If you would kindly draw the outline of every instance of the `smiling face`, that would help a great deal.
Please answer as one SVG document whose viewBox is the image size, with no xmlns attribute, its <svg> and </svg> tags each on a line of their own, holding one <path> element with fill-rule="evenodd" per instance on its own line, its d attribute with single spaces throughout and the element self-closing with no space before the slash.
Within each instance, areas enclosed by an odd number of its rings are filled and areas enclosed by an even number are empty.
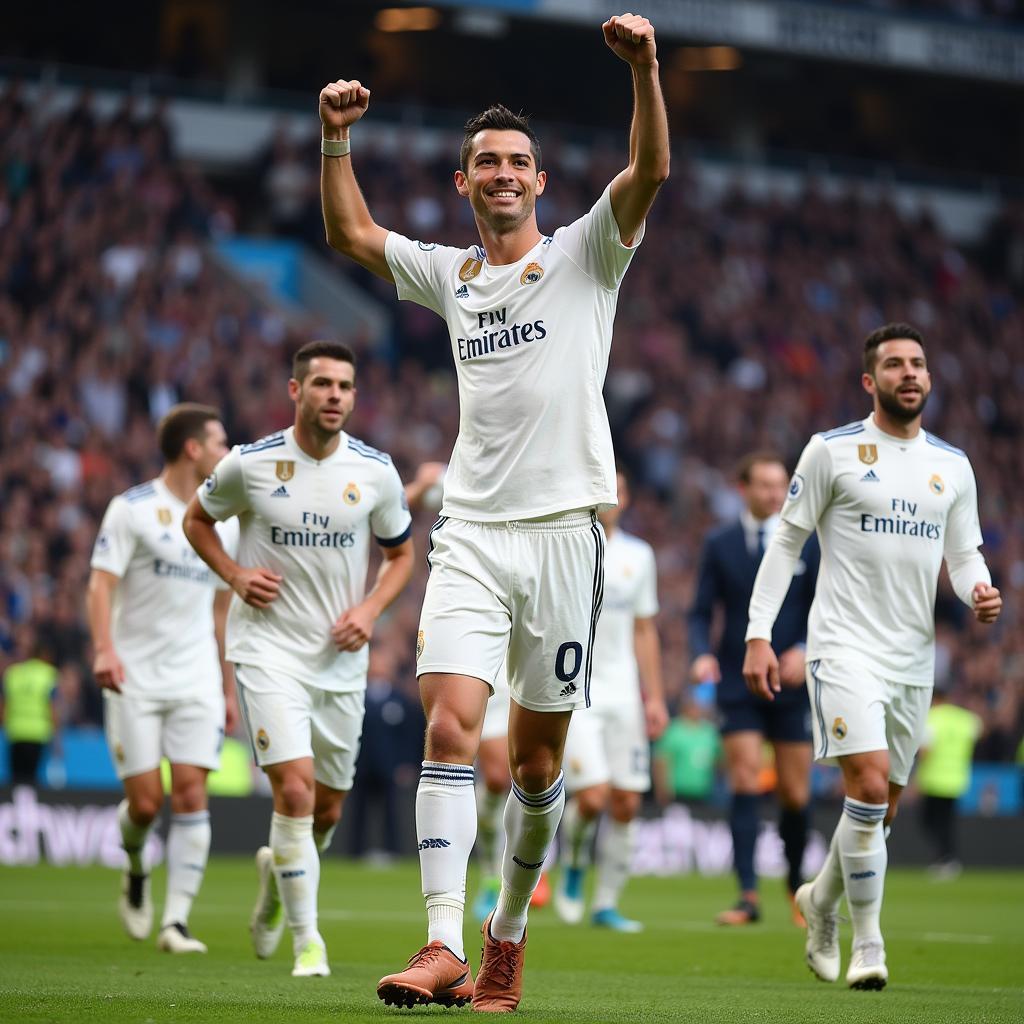
<svg viewBox="0 0 1024 1024">
<path fill-rule="evenodd" d="M 874 397 L 876 412 L 880 410 L 898 423 L 909 423 L 921 416 L 931 389 L 931 382 L 923 348 L 919 342 L 911 339 L 893 339 L 878 344 L 873 372 L 863 374 L 863 387 Z"/>
<path fill-rule="evenodd" d="M 535 217 L 535 199 L 543 193 L 547 172 L 538 171 L 529 138 L 521 131 L 486 129 L 477 133 L 473 140 L 464 171 L 455 171 L 455 184 L 460 194 L 468 198 L 477 220 L 493 231 L 503 234 L 514 231 Z"/>
<path fill-rule="evenodd" d="M 319 356 L 310 359 L 308 370 L 301 381 L 292 378 L 289 382 L 289 393 L 297 408 L 297 418 L 311 435 L 322 441 L 326 440 L 340 433 L 354 407 L 356 392 L 354 381 L 355 369 L 351 362 Z"/>
</svg>

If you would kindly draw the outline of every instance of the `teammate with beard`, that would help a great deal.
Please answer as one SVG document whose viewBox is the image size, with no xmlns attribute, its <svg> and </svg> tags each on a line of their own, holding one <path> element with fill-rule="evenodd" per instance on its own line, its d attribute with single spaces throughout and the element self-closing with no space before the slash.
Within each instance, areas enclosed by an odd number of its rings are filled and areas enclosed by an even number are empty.
<svg viewBox="0 0 1024 1024">
<path fill-rule="evenodd" d="M 809 620 L 806 659 L 815 756 L 819 762 L 839 763 L 844 781 L 844 809 L 819 876 L 797 889 L 796 902 L 807 921 L 806 960 L 820 979 L 834 982 L 840 971 L 837 906 L 845 889 L 853 930 L 852 954 L 845 980 L 852 989 L 882 989 L 888 977 L 880 916 L 887 859 L 885 839 L 923 736 L 934 679 L 934 603 L 939 572 L 944 558 L 954 590 L 981 623 L 995 622 L 1003 604 L 979 548 L 982 542 L 974 474 L 965 453 L 920 428 L 931 384 L 921 334 L 908 324 L 896 323 L 877 329 L 865 340 L 863 387 L 873 397 L 874 412 L 867 418 L 812 437 L 800 459 L 776 530 L 758 572 L 750 603 L 744 676 L 751 691 L 770 701 L 780 690 L 778 662 L 771 645 L 772 627 L 790 583 L 796 559 L 811 531 L 817 529 L 822 549 L 821 568 Z"/>
</svg>

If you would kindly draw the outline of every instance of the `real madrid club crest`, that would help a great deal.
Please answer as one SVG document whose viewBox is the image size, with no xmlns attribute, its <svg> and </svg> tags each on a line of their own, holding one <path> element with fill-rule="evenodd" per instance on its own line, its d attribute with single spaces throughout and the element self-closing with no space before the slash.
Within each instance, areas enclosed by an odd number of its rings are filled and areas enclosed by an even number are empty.
<svg viewBox="0 0 1024 1024">
<path fill-rule="evenodd" d="M 170 510 L 166 508 L 157 508 L 157 517 L 160 524 L 164 526 L 170 525 L 172 518 Z"/>
<path fill-rule="evenodd" d="M 482 268 L 482 262 L 481 260 L 470 257 L 463 264 L 458 274 L 459 278 L 463 283 L 468 282 L 477 276 L 480 272 Z"/>
<path fill-rule="evenodd" d="M 265 729 L 261 728 L 257 731 L 256 741 L 256 745 L 259 750 L 263 752 L 267 751 L 270 745 L 270 739 Z"/>
<path fill-rule="evenodd" d="M 530 262 L 521 274 L 520 281 L 522 285 L 527 285 L 534 284 L 540 281 L 544 274 L 544 268 L 538 263 L 534 262 Z"/>
<path fill-rule="evenodd" d="M 933 494 L 940 495 L 944 492 L 945 487 L 944 482 L 939 474 L 933 474 L 929 481 L 929 489 Z"/>
<path fill-rule="evenodd" d="M 354 482 L 349 482 L 346 486 L 343 492 L 343 499 L 346 504 L 351 506 L 356 504 L 360 501 L 361 495 L 359 488 Z"/>
<path fill-rule="evenodd" d="M 841 740 L 846 737 L 848 730 L 847 725 L 842 717 L 836 717 L 832 725 L 832 734 L 836 739 Z"/>
<path fill-rule="evenodd" d="M 860 444 L 858 447 L 858 456 L 860 461 L 867 465 L 874 465 L 878 460 L 877 446 L 874 444 Z"/>
<path fill-rule="evenodd" d="M 295 462 L 292 460 L 277 460 L 275 467 L 276 477 L 283 482 L 287 482 L 293 478 L 295 471 Z"/>
</svg>

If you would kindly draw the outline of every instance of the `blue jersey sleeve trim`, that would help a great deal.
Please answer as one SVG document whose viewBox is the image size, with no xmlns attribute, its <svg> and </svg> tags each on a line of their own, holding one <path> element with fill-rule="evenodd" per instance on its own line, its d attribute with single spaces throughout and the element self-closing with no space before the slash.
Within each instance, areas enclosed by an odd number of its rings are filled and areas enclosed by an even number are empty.
<svg viewBox="0 0 1024 1024">
<path fill-rule="evenodd" d="M 374 536 L 377 544 L 385 548 L 389 548 L 396 547 L 408 540 L 411 535 L 411 524 L 403 533 L 393 538 L 386 539 Z"/>
</svg>

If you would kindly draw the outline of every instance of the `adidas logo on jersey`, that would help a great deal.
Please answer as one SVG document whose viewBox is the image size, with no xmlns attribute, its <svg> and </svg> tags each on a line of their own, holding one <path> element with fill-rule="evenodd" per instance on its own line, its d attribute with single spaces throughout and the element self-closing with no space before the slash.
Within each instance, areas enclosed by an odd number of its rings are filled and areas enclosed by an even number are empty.
<svg viewBox="0 0 1024 1024">
<path fill-rule="evenodd" d="M 461 299 L 468 298 L 469 294 L 468 286 L 464 284 L 454 292 L 454 298 Z"/>
<path fill-rule="evenodd" d="M 880 478 L 876 474 L 873 469 L 871 469 L 861 477 L 861 482 L 880 482 Z"/>
<path fill-rule="evenodd" d="M 270 496 L 275 497 L 289 497 L 290 495 L 286 487 L 283 484 L 273 491 Z"/>
</svg>

